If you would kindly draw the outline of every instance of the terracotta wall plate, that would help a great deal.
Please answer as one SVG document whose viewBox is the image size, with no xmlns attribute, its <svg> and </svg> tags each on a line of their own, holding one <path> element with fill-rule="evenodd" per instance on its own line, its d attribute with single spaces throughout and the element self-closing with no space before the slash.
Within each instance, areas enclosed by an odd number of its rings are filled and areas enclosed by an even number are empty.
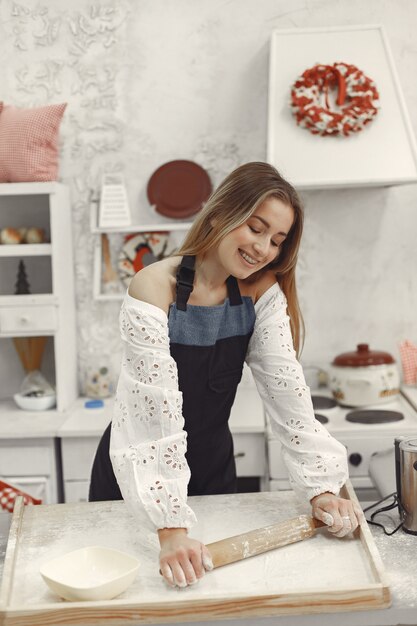
<svg viewBox="0 0 417 626">
<path fill-rule="evenodd" d="M 186 160 L 176 160 L 164 164 L 154 172 L 148 182 L 147 193 L 149 201 L 158 213 L 171 218 L 181 219 L 189 217 L 195 214 L 200 210 L 212 191 L 212 185 L 208 174 L 204 168 L 194 162 Z"/>
</svg>

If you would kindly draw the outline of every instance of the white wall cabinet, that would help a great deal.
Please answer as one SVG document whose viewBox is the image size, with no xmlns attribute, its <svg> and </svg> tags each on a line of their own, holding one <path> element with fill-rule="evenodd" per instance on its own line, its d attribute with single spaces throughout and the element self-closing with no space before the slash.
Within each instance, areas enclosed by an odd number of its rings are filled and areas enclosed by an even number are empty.
<svg viewBox="0 0 417 626">
<path fill-rule="evenodd" d="M 60 183 L 14 183 L 0 184 L 0 228 L 11 228 L 36 227 L 44 230 L 47 242 L 38 244 L 0 245 L 0 345 L 5 348 L 0 351 L 0 365 L 5 374 L 0 382 L 0 397 L 3 401 L 18 391 L 20 383 L 24 376 L 16 351 L 11 348 L 10 338 L 17 337 L 46 336 L 51 337 L 52 347 L 45 352 L 45 366 L 56 387 L 57 397 L 57 410 L 62 411 L 68 408 L 78 396 L 77 386 L 76 336 L 71 213 L 68 188 Z M 14 295 L 19 260 L 24 261 L 31 294 Z M 0 403 L 0 411 L 10 410 L 10 402 L 6 407 Z"/>
</svg>

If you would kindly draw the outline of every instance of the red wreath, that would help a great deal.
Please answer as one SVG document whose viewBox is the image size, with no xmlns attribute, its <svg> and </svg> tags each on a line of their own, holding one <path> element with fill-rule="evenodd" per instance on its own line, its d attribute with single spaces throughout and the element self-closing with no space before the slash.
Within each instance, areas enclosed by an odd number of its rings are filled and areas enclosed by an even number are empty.
<svg viewBox="0 0 417 626">
<path fill-rule="evenodd" d="M 318 64 L 304 71 L 294 84 L 291 91 L 291 107 L 298 124 L 312 133 L 325 136 L 342 134 L 346 136 L 362 131 L 365 126 L 375 118 L 379 108 L 379 94 L 374 82 L 355 66 L 347 63 L 339 62 L 332 65 L 324 65 Z M 338 87 L 338 95 L 336 103 L 340 109 L 336 111 L 331 109 L 329 103 L 329 90 Z M 325 107 L 319 103 L 324 93 Z"/>
</svg>

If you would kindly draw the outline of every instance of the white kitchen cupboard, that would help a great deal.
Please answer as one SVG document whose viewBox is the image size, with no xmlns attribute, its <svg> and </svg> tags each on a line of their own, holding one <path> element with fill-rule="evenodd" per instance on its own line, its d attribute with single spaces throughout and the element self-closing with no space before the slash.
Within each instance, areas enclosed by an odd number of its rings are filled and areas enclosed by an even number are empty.
<svg viewBox="0 0 417 626">
<path fill-rule="evenodd" d="M 47 243 L 34 244 L 0 245 L 0 367 L 2 374 L 0 381 L 0 476 L 33 494 L 42 493 L 45 502 L 57 502 L 60 498 L 60 464 L 57 446 L 56 432 L 65 418 L 65 412 L 74 402 L 78 395 L 76 349 L 75 298 L 74 291 L 71 211 L 68 188 L 64 184 L 52 183 L 12 183 L 0 184 L 0 229 L 9 228 L 37 227 L 44 230 Z M 25 374 L 11 338 L 46 336 L 48 340 L 41 366 L 42 373 L 56 387 L 57 407 L 48 411 L 23 411 L 16 406 L 12 396 L 17 393 Z M 31 294 L 14 295 L 19 260 L 24 261 Z"/>
<path fill-rule="evenodd" d="M 69 407 L 77 396 L 76 336 L 71 213 L 68 188 L 60 183 L 9 183 L 0 185 L 0 228 L 17 228 L 33 226 L 43 228 L 50 243 L 7 245 L 0 245 L 0 336 L 2 340 L 15 337 L 50 336 L 53 342 L 52 359 L 52 371 L 57 393 L 57 410 L 61 411 Z M 32 294 L 24 295 L 13 295 L 18 265 L 21 258 L 25 263 Z M 13 381 L 5 391 L 0 380 L 0 397 L 7 397 L 7 391 L 17 392 L 21 381 Z M 0 403 L 0 410 L 5 410 Z"/>
<path fill-rule="evenodd" d="M 2 480 L 41 500 L 43 504 L 51 504 L 62 500 L 61 473 L 59 462 L 58 439 L 51 437 L 27 439 L 0 439 L 0 476 Z"/>
</svg>

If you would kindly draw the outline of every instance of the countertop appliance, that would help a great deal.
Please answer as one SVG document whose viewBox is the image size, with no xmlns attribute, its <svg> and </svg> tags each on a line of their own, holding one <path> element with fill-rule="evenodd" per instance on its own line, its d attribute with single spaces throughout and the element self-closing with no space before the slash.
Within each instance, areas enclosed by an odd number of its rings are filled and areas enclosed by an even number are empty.
<svg viewBox="0 0 417 626">
<path fill-rule="evenodd" d="M 380 495 L 369 474 L 369 468 L 373 454 L 390 449 L 394 452 L 394 439 L 400 436 L 417 436 L 417 406 L 413 406 L 408 400 L 403 391 L 388 403 L 371 405 L 361 408 L 345 407 L 338 404 L 327 387 L 312 390 L 312 397 L 316 418 L 325 425 L 329 432 L 347 447 L 350 478 L 360 500 L 372 501 L 379 499 Z M 290 489 L 287 471 L 281 453 L 281 445 L 278 439 L 274 437 L 268 422 L 268 457 L 271 490 Z M 395 465 L 393 461 L 392 466 L 392 480 L 395 485 Z"/>
<path fill-rule="evenodd" d="M 397 438 L 395 442 L 395 461 L 396 473 L 397 493 L 403 530 L 410 534 L 417 535 L 417 437 L 413 436 Z"/>
</svg>

